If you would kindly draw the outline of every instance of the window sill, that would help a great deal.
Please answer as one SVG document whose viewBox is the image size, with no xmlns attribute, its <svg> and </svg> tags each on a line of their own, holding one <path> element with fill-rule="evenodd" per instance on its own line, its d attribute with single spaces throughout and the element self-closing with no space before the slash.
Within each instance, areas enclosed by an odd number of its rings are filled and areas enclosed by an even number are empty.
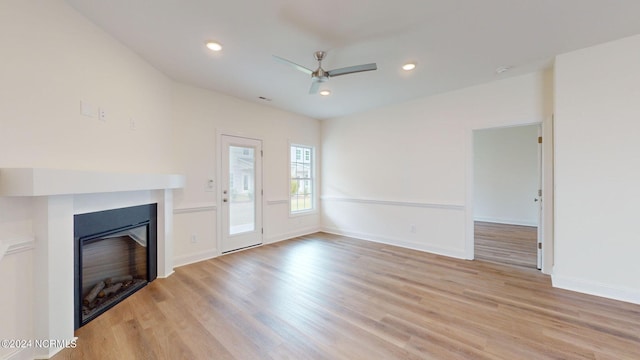
<svg viewBox="0 0 640 360">
<path fill-rule="evenodd" d="M 316 215 L 318 214 L 318 210 L 316 209 L 312 209 L 310 210 L 295 212 L 296 213 L 289 212 L 289 218 L 293 218 L 305 216 Z"/>
</svg>

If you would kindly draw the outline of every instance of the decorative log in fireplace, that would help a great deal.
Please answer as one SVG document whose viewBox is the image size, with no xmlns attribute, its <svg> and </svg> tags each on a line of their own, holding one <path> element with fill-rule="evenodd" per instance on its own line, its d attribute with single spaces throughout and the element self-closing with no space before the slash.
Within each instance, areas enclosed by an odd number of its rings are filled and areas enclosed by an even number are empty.
<svg viewBox="0 0 640 360">
<path fill-rule="evenodd" d="M 132 274 L 108 278 L 99 282 L 95 285 L 83 299 L 82 312 L 82 317 L 87 319 L 102 308 L 112 303 L 116 303 L 126 296 L 123 295 L 129 294 L 147 284 L 146 280 L 139 277 L 134 278 Z"/>
<path fill-rule="evenodd" d="M 129 296 L 156 278 L 157 274 L 157 204 L 139 206 L 78 215 L 74 215 L 75 261 L 75 329 L 79 328 Z"/>
</svg>

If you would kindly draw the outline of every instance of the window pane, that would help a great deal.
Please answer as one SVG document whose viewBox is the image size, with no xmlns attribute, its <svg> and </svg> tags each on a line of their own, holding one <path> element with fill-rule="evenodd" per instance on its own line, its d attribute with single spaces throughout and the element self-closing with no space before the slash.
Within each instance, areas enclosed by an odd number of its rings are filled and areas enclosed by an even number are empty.
<svg viewBox="0 0 640 360">
<path fill-rule="evenodd" d="M 290 206 L 291 212 L 307 211 L 313 209 L 313 149 L 309 147 L 299 146 L 291 146 L 290 173 L 291 180 L 290 187 Z"/>
<path fill-rule="evenodd" d="M 306 178 L 311 178 L 311 165 L 309 164 L 303 164 L 302 166 L 301 177 Z"/>
</svg>

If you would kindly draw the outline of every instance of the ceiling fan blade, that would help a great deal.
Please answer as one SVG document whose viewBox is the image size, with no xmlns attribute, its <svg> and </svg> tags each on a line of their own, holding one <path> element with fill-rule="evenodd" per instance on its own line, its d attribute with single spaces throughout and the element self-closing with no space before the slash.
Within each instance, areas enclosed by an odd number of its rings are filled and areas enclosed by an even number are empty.
<svg viewBox="0 0 640 360">
<path fill-rule="evenodd" d="M 313 71 L 307 68 L 302 66 L 283 58 L 273 55 L 271 56 L 278 61 L 291 66 L 298 70 L 303 72 L 309 75 L 311 75 Z"/>
<path fill-rule="evenodd" d="M 320 86 L 320 82 L 316 81 L 312 81 L 311 88 L 310 86 L 309 94 L 316 94 L 318 91 Z"/>
<path fill-rule="evenodd" d="M 376 63 L 369 63 L 371 64 L 366 64 L 336 69 L 328 71 L 329 76 L 332 77 L 349 74 L 367 71 L 377 70 L 377 66 Z"/>
</svg>

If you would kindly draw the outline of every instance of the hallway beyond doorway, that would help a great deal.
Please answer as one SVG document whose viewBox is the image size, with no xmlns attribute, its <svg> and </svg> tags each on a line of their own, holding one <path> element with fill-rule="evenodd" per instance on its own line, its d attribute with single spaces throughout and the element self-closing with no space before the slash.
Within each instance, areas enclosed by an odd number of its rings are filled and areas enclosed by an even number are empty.
<svg viewBox="0 0 640 360">
<path fill-rule="evenodd" d="M 497 263 L 530 268 L 536 268 L 536 261 L 537 227 L 484 222 L 474 221 L 475 243 L 475 259 Z"/>
</svg>

